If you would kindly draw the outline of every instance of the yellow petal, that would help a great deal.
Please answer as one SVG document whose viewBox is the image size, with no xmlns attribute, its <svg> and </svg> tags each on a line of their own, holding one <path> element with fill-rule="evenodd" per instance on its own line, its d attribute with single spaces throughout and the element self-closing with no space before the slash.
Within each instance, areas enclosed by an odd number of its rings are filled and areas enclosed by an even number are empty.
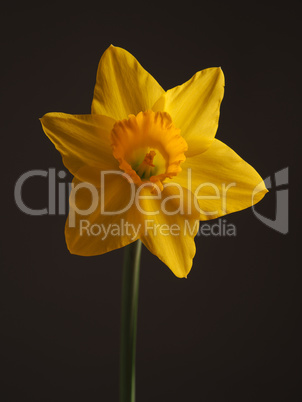
<svg viewBox="0 0 302 402">
<path fill-rule="evenodd" d="M 91 189 L 87 184 L 74 179 L 74 188 L 71 193 L 70 200 L 70 210 L 65 229 L 66 242 L 70 253 L 85 256 L 99 255 L 124 246 L 140 238 L 149 250 L 156 255 L 179 277 L 185 277 L 190 270 L 195 252 L 194 237 L 198 230 L 198 211 L 194 208 L 193 195 L 186 190 L 174 184 L 170 187 L 166 187 L 156 195 L 152 195 L 150 186 L 142 187 L 137 194 L 135 188 L 133 193 L 127 180 L 119 174 L 108 174 L 107 180 L 99 193 L 98 189 Z M 120 212 L 113 216 L 112 212 Z M 137 198 L 132 197 L 135 193 Z"/>
<path fill-rule="evenodd" d="M 129 114 L 137 114 L 141 111 L 149 110 L 164 91 L 154 78 L 148 73 L 130 53 L 123 49 L 111 45 L 104 53 L 100 61 L 98 68 L 91 110 L 93 114 L 102 114 L 110 116 L 116 120 L 121 120 L 127 118 Z"/>
<path fill-rule="evenodd" d="M 215 136 L 217 130 L 220 111 L 220 106 L 224 93 L 224 76 L 221 68 L 210 68 L 198 72 L 188 81 L 181 85 L 169 90 L 159 98 L 152 109 L 155 111 L 165 111 L 169 113 L 175 126 L 181 129 L 181 134 L 185 139 L 189 147 L 186 156 L 191 156 L 199 154 L 205 151 L 211 144 Z"/>
<path fill-rule="evenodd" d="M 193 195 L 179 186 L 172 185 L 171 187 L 165 187 L 161 193 L 161 199 L 152 198 L 148 199 L 142 199 L 140 205 L 146 213 L 142 214 L 145 229 L 142 235 L 141 239 L 145 246 L 163 262 L 169 267 L 176 276 L 181 278 L 187 276 L 192 266 L 192 262 L 196 251 L 194 239 L 199 227 L 198 217 L 198 213 L 194 207 L 193 200 Z M 149 194 L 146 187 L 145 191 L 141 190 L 141 195 L 148 197 Z M 158 215 L 152 213 L 159 211 Z"/>
<path fill-rule="evenodd" d="M 40 118 L 45 134 L 48 136 L 62 156 L 64 164 L 71 173 L 79 179 L 85 181 L 89 181 L 98 186 L 100 178 L 100 170 L 118 169 L 118 164 L 112 153 L 110 142 L 110 133 L 115 121 L 107 116 L 89 115 L 70 115 L 62 113 L 49 113 Z"/>
<path fill-rule="evenodd" d="M 190 188 L 198 200 L 200 211 L 200 220 L 204 220 L 213 219 L 227 214 L 245 209 L 259 202 L 267 192 L 264 182 L 256 170 L 225 144 L 215 138 L 213 142 L 207 151 L 199 155 L 187 159 L 182 166 L 183 170 L 173 180 L 186 188 Z M 257 186 L 257 194 L 252 194 Z"/>
<path fill-rule="evenodd" d="M 68 249 L 73 254 L 84 256 L 100 255 L 113 250 L 123 247 L 139 238 L 141 227 L 136 209 L 135 208 L 135 203 L 129 203 L 132 199 L 131 187 L 126 179 L 120 175 L 114 174 L 108 174 L 100 191 L 97 189 L 75 179 L 73 182 L 74 186 L 70 196 L 70 209 L 68 218 L 65 227 L 65 236 Z"/>
</svg>

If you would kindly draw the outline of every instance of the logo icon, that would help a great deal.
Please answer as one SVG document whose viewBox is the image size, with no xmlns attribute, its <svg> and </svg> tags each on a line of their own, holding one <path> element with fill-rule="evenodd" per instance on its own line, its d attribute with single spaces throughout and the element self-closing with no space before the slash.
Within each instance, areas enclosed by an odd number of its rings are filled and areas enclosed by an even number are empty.
<svg viewBox="0 0 302 402">
<path fill-rule="evenodd" d="M 253 212 L 258 219 L 266 225 L 271 228 L 283 234 L 287 234 L 289 230 L 289 214 L 288 189 L 284 189 L 284 186 L 289 184 L 289 178 L 288 167 L 278 171 L 274 174 L 275 186 L 277 188 L 282 186 L 283 188 L 276 191 L 276 208 L 275 219 L 271 219 L 257 212 L 254 205 L 252 207 Z M 264 182 L 268 190 L 272 188 L 272 182 L 271 177 L 267 177 Z M 261 187 L 257 188 L 257 185 L 253 192 L 252 199 L 253 200 L 255 195 L 259 192 Z"/>
</svg>

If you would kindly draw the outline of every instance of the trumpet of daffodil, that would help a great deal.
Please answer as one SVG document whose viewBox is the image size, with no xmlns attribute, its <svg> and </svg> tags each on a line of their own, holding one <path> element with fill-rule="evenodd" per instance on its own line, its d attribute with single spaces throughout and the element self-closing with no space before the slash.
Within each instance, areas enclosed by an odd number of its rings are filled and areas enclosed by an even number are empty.
<svg viewBox="0 0 302 402">
<path fill-rule="evenodd" d="M 71 253 L 86 256 L 99 255 L 124 246 L 140 239 L 147 248 L 161 260 L 179 277 L 186 277 L 191 268 L 195 250 L 194 237 L 197 233 L 200 220 L 212 219 L 247 208 L 259 201 L 267 191 L 259 174 L 230 148 L 215 137 L 218 126 L 220 107 L 224 92 L 224 76 L 221 68 L 210 68 L 197 72 L 190 80 L 166 92 L 158 83 L 139 63 L 132 55 L 122 48 L 110 46 L 102 56 L 98 68 L 90 115 L 72 115 L 61 113 L 47 113 L 41 120 L 44 131 L 62 155 L 64 164 L 74 177 L 70 200 L 70 210 L 65 229 L 66 242 Z"/>
</svg>

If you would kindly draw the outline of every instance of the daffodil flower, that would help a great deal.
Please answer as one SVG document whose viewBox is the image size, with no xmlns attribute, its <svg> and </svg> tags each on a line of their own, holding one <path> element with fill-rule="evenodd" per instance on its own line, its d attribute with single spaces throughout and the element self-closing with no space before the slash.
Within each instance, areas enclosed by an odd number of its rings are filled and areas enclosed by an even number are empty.
<svg viewBox="0 0 302 402">
<path fill-rule="evenodd" d="M 177 277 L 186 277 L 190 270 L 195 252 L 194 237 L 198 230 L 198 221 L 215 218 L 247 208 L 259 201 L 267 191 L 263 181 L 257 172 L 224 143 L 215 138 L 224 90 L 224 76 L 221 68 L 210 68 L 197 72 L 190 80 L 166 92 L 158 83 L 138 62 L 132 55 L 122 48 L 110 46 L 102 56 L 98 68 L 90 115 L 72 115 L 61 113 L 48 113 L 41 120 L 44 131 L 62 155 L 64 164 L 74 176 L 74 186 L 71 194 L 69 218 L 66 223 L 65 232 L 67 245 L 71 253 L 84 256 L 99 255 L 124 246 L 140 239 L 146 247 L 169 267 Z M 87 182 L 96 191 L 84 186 Z M 257 185 L 257 195 L 252 196 Z M 118 230 L 123 222 L 124 228 Z"/>
</svg>

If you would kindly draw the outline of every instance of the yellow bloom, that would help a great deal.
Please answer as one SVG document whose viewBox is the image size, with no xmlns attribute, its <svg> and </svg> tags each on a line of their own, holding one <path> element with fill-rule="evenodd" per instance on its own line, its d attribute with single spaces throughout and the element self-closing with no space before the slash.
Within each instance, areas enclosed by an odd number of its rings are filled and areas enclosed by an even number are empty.
<svg viewBox="0 0 302 402">
<path fill-rule="evenodd" d="M 101 254 L 122 247 L 140 238 L 150 251 L 156 255 L 179 277 L 185 277 L 190 270 L 195 252 L 194 237 L 197 233 L 199 220 L 212 219 L 249 207 L 260 200 L 267 191 L 261 178 L 254 169 L 225 144 L 214 138 L 218 127 L 219 111 L 224 91 L 224 77 L 221 68 L 211 68 L 197 72 L 189 81 L 165 92 L 152 76 L 145 70 L 131 54 L 121 48 L 110 46 L 100 60 L 90 115 L 69 115 L 62 113 L 48 113 L 41 120 L 44 131 L 62 155 L 64 164 L 74 176 L 73 189 L 71 193 L 69 218 L 66 223 L 65 232 L 67 245 L 71 253 L 86 256 Z M 253 190 L 258 184 L 257 194 L 252 198 Z"/>
</svg>

